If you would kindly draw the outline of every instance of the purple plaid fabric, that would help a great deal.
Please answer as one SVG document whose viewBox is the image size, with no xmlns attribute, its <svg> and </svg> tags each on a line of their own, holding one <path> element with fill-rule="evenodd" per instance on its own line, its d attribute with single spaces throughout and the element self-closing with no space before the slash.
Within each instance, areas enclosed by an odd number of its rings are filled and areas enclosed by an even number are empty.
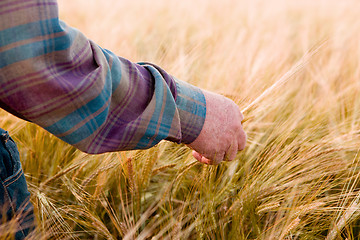
<svg viewBox="0 0 360 240">
<path fill-rule="evenodd" d="M 68 26 L 58 19 L 57 0 L 1 0 L 0 5 L 0 107 L 17 116 L 37 124 L 61 139 L 88 153 L 98 153 L 122 150 L 150 148 L 164 139 L 180 143 L 191 143 L 201 131 L 205 119 L 206 109 L 205 99 L 200 89 L 176 79 L 155 65 L 146 63 L 136 64 L 117 56 L 112 52 L 102 48 L 87 38 L 79 31 Z"/>
</svg>

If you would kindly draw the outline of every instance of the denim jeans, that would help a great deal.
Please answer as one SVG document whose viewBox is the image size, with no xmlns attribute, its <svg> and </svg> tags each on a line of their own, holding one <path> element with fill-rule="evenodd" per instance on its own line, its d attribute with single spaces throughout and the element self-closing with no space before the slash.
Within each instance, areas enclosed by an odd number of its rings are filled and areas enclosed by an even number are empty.
<svg viewBox="0 0 360 240">
<path fill-rule="evenodd" d="M 16 240 L 24 239 L 34 227 L 34 218 L 33 207 L 29 200 L 30 196 L 27 186 L 23 170 L 22 169 L 19 157 L 19 153 L 15 143 L 6 131 L 0 128 L 0 224 L 7 230 L 4 232 L 12 231 L 14 232 Z M 0 230 L 0 237 L 4 231 L 5 230 Z"/>
</svg>

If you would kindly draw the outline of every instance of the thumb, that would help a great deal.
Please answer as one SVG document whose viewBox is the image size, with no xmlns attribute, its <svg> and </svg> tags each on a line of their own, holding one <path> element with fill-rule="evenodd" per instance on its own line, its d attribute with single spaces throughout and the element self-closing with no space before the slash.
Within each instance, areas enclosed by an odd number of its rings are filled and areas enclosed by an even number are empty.
<svg viewBox="0 0 360 240">
<path fill-rule="evenodd" d="M 201 163 L 210 165 L 211 163 L 212 165 L 212 161 L 209 159 L 203 156 L 199 153 L 195 151 L 192 152 L 193 157 Z"/>
</svg>

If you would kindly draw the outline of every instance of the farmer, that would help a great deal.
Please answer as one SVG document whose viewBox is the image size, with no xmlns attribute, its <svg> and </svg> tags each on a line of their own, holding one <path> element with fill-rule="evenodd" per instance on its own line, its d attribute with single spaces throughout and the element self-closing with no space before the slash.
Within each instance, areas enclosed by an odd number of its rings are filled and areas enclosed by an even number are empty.
<svg viewBox="0 0 360 240">
<path fill-rule="evenodd" d="M 58 9 L 56 0 L 2 0 L 0 4 L 0 107 L 18 117 L 36 124 L 68 143 L 87 153 L 96 154 L 115 151 L 149 148 L 164 140 L 185 144 L 194 150 L 193 155 L 199 162 L 207 164 L 218 164 L 224 160 L 233 160 L 238 151 L 245 148 L 246 137 L 241 124 L 243 117 L 235 103 L 223 96 L 200 89 L 175 78 L 154 64 L 146 63 L 136 64 L 117 56 L 113 53 L 98 46 L 77 30 L 58 20 Z M 20 212 L 23 218 L 16 234 L 16 239 L 24 238 L 33 224 L 34 218 L 24 175 L 22 171 L 16 146 L 6 131 L 0 129 L 0 160 L 0 219 L 10 218 Z"/>
</svg>

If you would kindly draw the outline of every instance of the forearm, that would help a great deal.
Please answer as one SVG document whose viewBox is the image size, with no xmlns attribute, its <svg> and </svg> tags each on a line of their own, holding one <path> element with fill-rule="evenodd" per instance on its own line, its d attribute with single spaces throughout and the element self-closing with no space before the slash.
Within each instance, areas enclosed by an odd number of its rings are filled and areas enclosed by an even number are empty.
<svg viewBox="0 0 360 240">
<path fill-rule="evenodd" d="M 199 135 L 205 119 L 205 99 L 200 90 L 175 79 L 164 71 L 151 64 L 135 64 L 117 56 L 111 52 L 103 49 L 89 40 L 78 31 L 58 21 L 58 15 L 56 1 L 28 1 L 21 10 L 8 11 L 0 16 L 0 103 L 3 108 L 27 120 L 34 122 L 60 138 L 86 152 L 94 153 L 151 147 L 163 139 L 179 142 L 190 143 Z M 4 1 L 3 5 L 10 9 L 12 5 L 22 5 Z M 14 23 L 8 19 L 17 19 Z"/>
</svg>

